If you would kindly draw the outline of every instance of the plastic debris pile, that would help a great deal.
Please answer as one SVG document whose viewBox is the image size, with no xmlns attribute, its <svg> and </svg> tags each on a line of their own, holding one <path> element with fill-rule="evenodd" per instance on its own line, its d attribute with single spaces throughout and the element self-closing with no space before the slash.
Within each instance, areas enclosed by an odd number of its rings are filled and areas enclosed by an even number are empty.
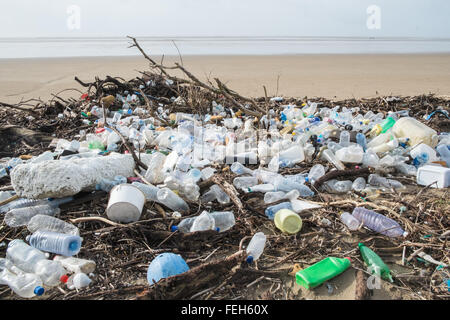
<svg viewBox="0 0 450 320">
<path fill-rule="evenodd" d="M 373 251 L 384 252 L 390 263 L 397 263 L 386 252 L 400 254 L 400 264 L 418 277 L 398 282 L 399 287 L 406 282 L 410 288 L 433 281 L 426 298 L 443 298 L 448 293 L 440 288 L 445 279 L 435 280 L 436 274 L 448 270 L 449 254 L 442 246 L 448 236 L 449 216 L 448 187 L 450 183 L 450 140 L 448 116 L 449 101 L 439 101 L 444 105 L 430 106 L 406 99 L 380 99 L 334 102 L 323 99 L 250 99 L 240 96 L 218 81 L 218 88 L 209 88 L 191 75 L 188 83 L 167 74 L 148 72 L 126 83 L 112 77 L 86 85 L 90 89 L 77 100 L 57 99 L 33 109 L 39 120 L 25 111 L 5 111 L 17 125 L 43 133 L 45 119 L 51 119 L 54 137 L 48 143 L 18 144 L 10 156 L 1 158 L 0 210 L 3 216 L 1 235 L 3 260 L 0 266 L 0 284 L 8 285 L 16 295 L 27 298 L 39 296 L 58 285 L 75 290 L 63 297 L 94 297 L 96 289 L 109 281 L 129 294 L 137 293 L 165 278 L 190 272 L 212 256 L 220 260 L 241 249 L 243 237 L 251 237 L 241 269 L 253 268 L 254 263 L 267 271 L 290 253 L 285 262 L 310 261 L 296 275 L 297 283 L 309 289 L 331 280 L 323 274 L 339 275 L 351 265 L 363 261 L 385 280 L 394 281 L 398 275 Z M 420 117 L 416 113 L 418 107 L 430 113 Z M 139 279 L 145 279 L 146 271 L 149 284 L 139 284 Z M 353 237 L 353 242 L 342 241 L 344 235 Z M 217 291 L 217 297 L 226 297 L 226 293 Z"/>
</svg>

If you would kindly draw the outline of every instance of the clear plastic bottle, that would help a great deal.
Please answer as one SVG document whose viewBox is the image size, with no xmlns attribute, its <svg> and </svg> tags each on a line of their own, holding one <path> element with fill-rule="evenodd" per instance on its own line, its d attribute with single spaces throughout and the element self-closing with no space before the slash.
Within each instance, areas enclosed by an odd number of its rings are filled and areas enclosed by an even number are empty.
<svg viewBox="0 0 450 320">
<path fill-rule="evenodd" d="M 21 270 L 38 275 L 46 286 L 55 286 L 65 281 L 65 271 L 60 262 L 48 260 L 45 253 L 37 249 L 30 246 L 18 238 L 9 243 L 6 254 L 6 258 L 15 266 Z"/>
<path fill-rule="evenodd" d="M 265 215 L 270 219 L 273 220 L 275 215 L 279 210 L 283 209 L 287 209 L 292 210 L 292 206 L 291 202 L 284 202 L 282 203 L 267 207 L 265 211 Z"/>
<path fill-rule="evenodd" d="M 365 189 L 366 185 L 366 180 L 362 177 L 357 177 L 353 182 L 352 186 L 352 190 L 358 191 L 360 192 Z"/>
<path fill-rule="evenodd" d="M 158 202 L 159 202 L 163 204 L 174 211 L 187 212 L 189 211 L 189 207 L 187 203 L 180 197 L 173 192 L 173 191 L 168 188 L 161 188 L 157 193 Z"/>
<path fill-rule="evenodd" d="M 401 236 L 405 237 L 409 234 L 403 230 L 399 224 L 395 221 L 383 215 L 377 213 L 371 210 L 366 209 L 362 207 L 357 207 L 353 210 L 352 215 L 370 229 L 374 231 L 390 237 L 397 237 Z"/>
<path fill-rule="evenodd" d="M 95 261 L 73 257 L 70 257 L 58 255 L 53 258 L 53 260 L 58 262 L 67 270 L 74 273 L 84 273 L 89 274 L 95 271 L 96 265 Z"/>
<path fill-rule="evenodd" d="M 189 233 L 193 223 L 197 217 L 196 215 L 195 217 L 191 217 L 183 219 L 177 226 L 172 226 L 171 229 L 172 232 L 178 230 L 183 233 Z"/>
<path fill-rule="evenodd" d="M 322 152 L 322 157 L 326 160 L 332 164 L 339 170 L 345 170 L 345 167 L 343 163 L 338 159 L 337 159 L 335 155 L 331 150 L 327 149 Z"/>
<path fill-rule="evenodd" d="M 294 165 L 303 161 L 304 161 L 305 157 L 304 150 L 302 146 L 300 145 L 295 145 L 285 150 L 280 152 L 279 154 L 279 158 L 280 166 L 283 167 L 290 167 Z"/>
<path fill-rule="evenodd" d="M 245 167 L 244 165 L 239 162 L 234 162 L 231 166 L 230 168 L 232 172 L 238 175 L 247 174 L 253 175 L 253 170 L 250 169 Z"/>
<path fill-rule="evenodd" d="M 275 188 L 273 184 L 259 184 L 248 188 L 248 191 L 251 192 L 264 192 L 262 193 L 270 192 L 274 190 L 275 190 Z"/>
<path fill-rule="evenodd" d="M 39 214 L 30 219 L 27 225 L 27 229 L 32 233 L 36 232 L 38 230 L 45 230 L 79 236 L 79 229 L 75 226 L 60 219 L 50 216 Z"/>
<path fill-rule="evenodd" d="M 26 225 L 30 221 L 32 217 L 39 214 L 44 215 L 54 216 L 60 213 L 60 209 L 51 206 L 47 204 L 48 205 L 43 205 L 30 207 L 13 209 L 7 212 L 5 216 L 4 220 L 7 225 L 11 227 L 17 227 Z"/>
<path fill-rule="evenodd" d="M 351 230 L 354 231 L 358 229 L 361 223 L 361 222 L 348 212 L 343 212 L 340 216 L 341 221 Z"/>
<path fill-rule="evenodd" d="M 278 191 L 274 192 L 269 192 L 265 193 L 264 198 L 264 203 L 268 204 L 271 203 L 276 202 L 285 198 L 286 194 L 285 192 L 281 191 Z"/>
<path fill-rule="evenodd" d="M 367 140 L 364 134 L 360 132 L 356 134 L 356 140 L 357 144 L 359 144 L 362 148 L 364 152 L 366 151 L 367 147 Z"/>
<path fill-rule="evenodd" d="M 164 175 L 162 171 L 163 170 L 163 166 L 166 159 L 166 156 L 160 152 L 155 152 L 152 156 L 151 162 L 148 164 L 148 168 L 145 174 L 145 178 L 151 183 L 155 184 L 162 183 L 164 179 Z"/>
<path fill-rule="evenodd" d="M 235 224 L 235 217 L 232 211 L 215 211 L 210 213 L 210 216 L 214 219 L 215 223 L 215 228 L 220 232 L 224 232 L 228 230 L 234 226 Z"/>
<path fill-rule="evenodd" d="M 23 208 L 27 207 L 31 207 L 35 206 L 48 204 L 48 200 L 44 199 L 38 199 L 40 200 L 32 199 L 28 199 L 22 198 L 13 201 L 0 207 L 0 212 L 3 213 L 7 212 L 13 209 Z"/>
<path fill-rule="evenodd" d="M 308 174 L 308 181 L 312 184 L 318 179 L 324 175 L 325 173 L 325 168 L 320 164 L 315 164 L 310 170 Z"/>
<path fill-rule="evenodd" d="M 157 194 L 160 189 L 159 188 L 152 185 L 145 184 L 138 182 L 133 182 L 132 185 L 136 187 L 144 193 L 147 202 L 148 201 L 153 201 L 157 202 L 158 201 Z"/>
<path fill-rule="evenodd" d="M 258 232 L 253 236 L 248 245 L 246 249 L 247 257 L 247 262 L 250 263 L 259 259 L 259 258 L 262 254 L 265 246 L 266 241 L 266 237 L 264 233 L 260 232 Z"/>
<path fill-rule="evenodd" d="M 353 145 L 346 147 L 342 148 L 335 153 L 336 158 L 340 161 L 344 163 L 362 163 L 363 161 L 364 152 L 362 148 L 358 145 Z"/>
<path fill-rule="evenodd" d="M 212 185 L 210 189 L 215 194 L 216 198 L 217 201 L 222 204 L 226 204 L 230 202 L 230 197 L 221 189 L 219 185 Z"/>
<path fill-rule="evenodd" d="M 215 230 L 215 221 L 213 217 L 206 211 L 203 211 L 193 222 L 191 227 L 190 232 L 202 231 L 209 230 Z"/>
<path fill-rule="evenodd" d="M 252 187 L 258 184 L 258 179 L 255 177 L 250 177 L 244 176 L 246 177 L 236 177 L 233 181 L 233 185 L 238 189 L 243 189 L 247 190 L 247 189 Z"/>
<path fill-rule="evenodd" d="M 9 286 L 13 292 L 21 297 L 26 298 L 31 298 L 35 296 L 40 296 L 45 292 L 42 281 L 38 275 L 31 273 L 20 272 L 20 270 L 15 269 L 17 273 L 11 272 L 8 268 L 4 267 L 0 274 L 0 284 Z"/>
<path fill-rule="evenodd" d="M 299 196 L 304 197 L 310 197 L 314 195 L 314 193 L 310 188 L 303 184 L 297 183 L 290 180 L 282 177 L 278 177 L 277 179 L 276 177 L 273 183 L 274 185 L 274 190 L 279 191 L 290 192 L 291 190 L 295 190 L 299 191 Z"/>
<path fill-rule="evenodd" d="M 345 130 L 340 132 L 340 139 L 339 144 L 343 147 L 348 147 L 350 144 L 350 132 Z"/>
<path fill-rule="evenodd" d="M 441 144 L 437 146 L 436 149 L 439 154 L 441 159 L 446 162 L 448 168 L 449 167 L 450 169 L 450 152 L 446 144 Z"/>
<path fill-rule="evenodd" d="M 82 241 L 82 237 L 55 232 L 39 230 L 25 238 L 30 244 L 32 246 L 40 250 L 57 254 L 67 256 L 72 256 L 77 254 L 80 250 Z"/>
<path fill-rule="evenodd" d="M 400 189 L 405 189 L 405 186 L 401 183 L 395 180 L 385 178 L 380 176 L 376 174 L 370 174 L 368 178 L 368 183 L 374 186 L 381 186 L 387 188 L 392 188 L 402 190 Z"/>
</svg>

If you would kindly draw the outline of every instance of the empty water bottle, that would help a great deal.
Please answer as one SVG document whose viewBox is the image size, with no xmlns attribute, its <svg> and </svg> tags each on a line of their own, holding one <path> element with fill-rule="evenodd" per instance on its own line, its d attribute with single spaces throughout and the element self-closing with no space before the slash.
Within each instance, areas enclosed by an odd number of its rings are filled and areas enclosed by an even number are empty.
<svg viewBox="0 0 450 320">
<path fill-rule="evenodd" d="M 168 188 L 161 188 L 157 193 L 157 195 L 158 201 L 174 211 L 187 212 L 189 211 L 189 207 L 187 203 L 180 197 L 173 192 L 173 191 Z"/>
<path fill-rule="evenodd" d="M 273 184 L 259 184 L 248 188 L 248 191 L 251 192 L 262 192 L 264 193 L 269 192 L 274 190 L 275 188 Z"/>
<path fill-rule="evenodd" d="M 215 221 L 213 217 L 206 211 L 203 211 L 200 215 L 196 217 L 196 218 L 193 222 L 191 227 L 190 232 L 204 231 L 209 230 L 215 230 Z"/>
<path fill-rule="evenodd" d="M 339 160 L 331 150 L 327 149 L 322 152 L 322 157 L 326 160 L 330 162 L 332 164 L 339 170 L 344 170 L 345 168 L 344 164 Z"/>
<path fill-rule="evenodd" d="M 226 204 L 230 202 L 230 199 L 228 195 L 217 185 L 212 185 L 214 186 L 211 186 L 209 191 L 205 193 L 202 197 L 202 202 L 207 203 L 216 200 L 220 203 L 222 204 Z"/>
<path fill-rule="evenodd" d="M 138 182 L 133 182 L 132 185 L 136 187 L 144 193 L 147 202 L 148 201 L 153 201 L 157 202 L 158 201 L 157 194 L 160 189 L 159 188 L 152 185 L 145 184 Z"/>
<path fill-rule="evenodd" d="M 32 246 L 40 250 L 57 254 L 67 256 L 72 256 L 77 254 L 80 250 L 82 241 L 82 237 L 55 232 L 39 230 L 25 238 L 30 244 Z"/>
<path fill-rule="evenodd" d="M 387 188 L 399 189 L 404 189 L 405 187 L 403 184 L 395 180 L 384 178 L 376 174 L 370 174 L 368 178 L 368 183 L 374 186 L 381 186 Z"/>
<path fill-rule="evenodd" d="M 147 279 L 149 284 L 152 285 L 162 279 L 180 274 L 189 271 L 189 267 L 181 256 L 177 254 L 171 253 L 162 253 L 156 257 L 150 264 L 147 271 Z"/>
<path fill-rule="evenodd" d="M 374 231 L 390 237 L 397 237 L 401 236 L 405 237 L 409 234 L 402 229 L 400 225 L 395 221 L 385 216 L 364 208 L 362 207 L 357 207 L 353 210 L 352 215 L 370 229 Z"/>
<path fill-rule="evenodd" d="M 357 144 L 358 144 L 362 147 L 364 152 L 366 151 L 367 147 L 367 142 L 366 138 L 364 134 L 360 132 L 356 134 L 356 140 Z"/>
<path fill-rule="evenodd" d="M 12 209 L 6 213 L 4 220 L 7 225 L 11 227 L 17 227 L 26 225 L 30 221 L 32 217 L 39 214 L 43 215 L 54 216 L 60 213 L 60 209 L 53 207 L 49 205 L 41 205 L 39 206 L 28 207 L 22 208 Z"/>
<path fill-rule="evenodd" d="M 175 231 L 178 230 L 183 233 L 187 233 L 190 232 L 191 228 L 193 223 L 197 217 L 196 215 L 195 217 L 191 217 L 183 219 L 177 226 L 173 226 L 171 227 L 171 231 Z"/>
<path fill-rule="evenodd" d="M 30 246 L 18 238 L 9 243 L 6 254 L 6 258 L 16 267 L 23 271 L 36 274 L 41 278 L 45 285 L 52 286 L 58 285 L 61 281 L 65 282 L 65 271 L 60 262 L 48 260 L 45 253 L 35 248 Z"/>
<path fill-rule="evenodd" d="M 239 162 L 234 162 L 231 166 L 230 168 L 232 172 L 238 175 L 247 174 L 253 175 L 253 170 L 250 169 L 245 167 L 244 165 Z"/>
<path fill-rule="evenodd" d="M 282 191 L 278 191 L 274 192 L 269 192 L 265 193 L 264 198 L 264 202 L 267 204 L 271 203 L 276 202 L 283 199 L 286 195 L 286 193 Z"/>
<path fill-rule="evenodd" d="M 39 296 L 43 294 L 45 290 L 43 287 L 42 281 L 38 275 L 32 273 L 18 272 L 18 274 L 12 272 L 5 267 L 0 274 L 0 284 L 4 285 L 8 285 L 14 293 L 24 298 L 31 298 L 35 296 Z"/>
<path fill-rule="evenodd" d="M 310 170 L 308 174 L 308 181 L 312 184 L 325 174 L 325 168 L 320 164 L 315 164 Z"/>
<path fill-rule="evenodd" d="M 366 182 L 364 178 L 362 177 L 357 177 L 353 182 L 352 186 L 352 190 L 354 190 L 360 192 L 365 189 L 366 185 Z"/>
<path fill-rule="evenodd" d="M 216 229 L 220 232 L 224 232 L 228 230 L 234 226 L 235 224 L 235 217 L 232 211 L 215 211 L 210 213 L 210 215 L 214 220 L 215 224 L 214 224 Z"/>
<path fill-rule="evenodd" d="M 53 260 L 58 262 L 67 270 L 74 273 L 84 273 L 89 274 L 95 271 L 96 265 L 95 261 L 73 257 L 71 257 L 56 255 L 53 259 Z"/>
<path fill-rule="evenodd" d="M 350 134 L 349 132 L 344 130 L 345 131 L 341 131 L 340 135 L 340 139 L 339 144 L 343 147 L 348 147 L 350 144 Z"/>
<path fill-rule="evenodd" d="M 340 216 L 341 221 L 351 230 L 354 231 L 358 229 L 361 223 L 361 222 L 348 212 L 343 212 Z"/>
<path fill-rule="evenodd" d="M 36 232 L 38 230 L 44 230 L 73 235 L 79 235 L 79 229 L 75 226 L 60 219 L 50 216 L 38 214 L 29 221 L 27 225 L 27 229 L 32 233 Z"/>
<path fill-rule="evenodd" d="M 450 169 L 450 152 L 447 145 L 445 144 L 441 144 L 437 146 L 436 149 L 439 154 L 441 159 L 446 162 L 448 168 L 449 167 Z"/>
<path fill-rule="evenodd" d="M 233 180 L 233 184 L 237 189 L 241 189 L 248 190 L 248 188 L 250 188 L 258 184 L 258 179 L 255 177 L 249 177 L 245 176 L 243 177 L 237 177 Z"/>
<path fill-rule="evenodd" d="M 260 232 L 258 232 L 253 236 L 246 249 L 247 257 L 246 262 L 251 263 L 259 259 L 259 258 L 262 254 L 265 246 L 266 241 L 266 237 L 264 233 Z"/>
<path fill-rule="evenodd" d="M 284 202 L 279 204 L 267 207 L 265 211 L 265 215 L 270 219 L 273 220 L 275 215 L 279 210 L 284 209 L 288 209 L 292 210 L 292 206 L 291 202 Z"/>
<path fill-rule="evenodd" d="M 29 207 L 35 206 L 48 204 L 48 200 L 44 199 L 37 200 L 35 199 L 18 199 L 11 202 L 0 207 L 0 212 L 3 213 L 7 212 L 13 209 L 15 209 Z"/>
</svg>

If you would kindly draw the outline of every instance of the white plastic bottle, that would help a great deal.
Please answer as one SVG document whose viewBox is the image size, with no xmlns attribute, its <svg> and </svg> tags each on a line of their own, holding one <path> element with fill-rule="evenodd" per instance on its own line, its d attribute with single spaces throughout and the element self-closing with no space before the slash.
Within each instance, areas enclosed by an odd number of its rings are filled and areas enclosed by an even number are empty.
<svg viewBox="0 0 450 320">
<path fill-rule="evenodd" d="M 266 237 L 264 233 L 260 232 L 258 232 L 253 236 L 246 249 L 247 255 L 247 262 L 250 263 L 259 259 L 259 258 L 262 254 L 265 246 L 266 241 Z"/>
<path fill-rule="evenodd" d="M 190 232 L 202 231 L 209 230 L 214 230 L 215 228 L 215 221 L 213 217 L 206 211 L 204 211 L 194 220 L 190 230 Z"/>
<path fill-rule="evenodd" d="M 82 241 L 82 237 L 55 232 L 39 230 L 31 235 L 27 236 L 26 240 L 30 243 L 31 246 L 40 250 L 57 254 L 67 256 L 72 256 L 77 254 L 80 250 Z"/>
<path fill-rule="evenodd" d="M 36 232 L 38 230 L 45 230 L 79 236 L 79 229 L 75 226 L 62 220 L 55 217 L 44 215 L 38 214 L 29 221 L 27 225 L 27 229 L 32 233 Z"/>
<path fill-rule="evenodd" d="M 358 229 L 361 222 L 353 216 L 348 212 L 345 212 L 341 214 L 340 218 L 343 223 L 351 230 L 354 231 Z"/>
<path fill-rule="evenodd" d="M 26 225 L 30 221 L 32 217 L 39 214 L 43 215 L 54 216 L 60 213 L 60 209 L 53 207 L 49 205 L 40 205 L 37 206 L 22 208 L 13 209 L 7 212 L 5 216 L 4 220 L 7 225 L 11 227 L 17 227 Z"/>
<path fill-rule="evenodd" d="M 158 202 L 162 203 L 163 204 L 169 208 L 175 211 L 185 212 L 189 211 L 189 207 L 187 203 L 180 197 L 173 192 L 173 191 L 168 188 L 161 188 L 157 193 Z"/>
</svg>

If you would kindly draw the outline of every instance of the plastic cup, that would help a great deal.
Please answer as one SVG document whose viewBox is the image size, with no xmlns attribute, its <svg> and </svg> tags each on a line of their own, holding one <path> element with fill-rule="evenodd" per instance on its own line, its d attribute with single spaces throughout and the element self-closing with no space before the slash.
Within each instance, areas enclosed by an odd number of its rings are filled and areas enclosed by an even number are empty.
<svg viewBox="0 0 450 320">
<path fill-rule="evenodd" d="M 143 192 L 136 187 L 130 184 L 121 184 L 116 186 L 111 190 L 108 204 L 106 212 L 109 219 L 118 222 L 126 223 L 138 221 L 141 215 L 144 203 L 145 203 L 145 196 Z"/>
<path fill-rule="evenodd" d="M 276 227 L 282 231 L 287 233 L 289 234 L 293 234 L 297 233 L 301 230 L 302 226 L 302 220 L 300 216 L 291 210 L 287 209 L 281 209 L 275 214 L 274 221 Z"/>
</svg>

